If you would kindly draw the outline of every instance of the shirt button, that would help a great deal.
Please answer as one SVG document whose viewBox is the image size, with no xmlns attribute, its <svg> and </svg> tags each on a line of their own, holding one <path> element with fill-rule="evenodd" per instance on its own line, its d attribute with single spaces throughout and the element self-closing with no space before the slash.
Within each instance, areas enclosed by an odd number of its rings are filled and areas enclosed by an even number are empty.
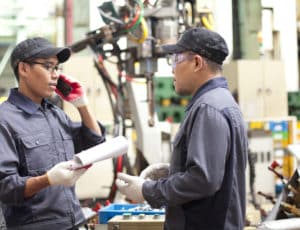
<svg viewBox="0 0 300 230">
<path fill-rule="evenodd" d="M 39 144 L 39 140 L 36 140 L 35 144 L 36 143 L 37 146 Z"/>
</svg>

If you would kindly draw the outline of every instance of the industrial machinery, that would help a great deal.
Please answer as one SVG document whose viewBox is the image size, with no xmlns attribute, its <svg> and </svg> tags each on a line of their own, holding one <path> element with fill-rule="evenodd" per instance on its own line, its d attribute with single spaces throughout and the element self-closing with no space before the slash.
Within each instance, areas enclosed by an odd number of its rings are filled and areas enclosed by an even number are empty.
<svg viewBox="0 0 300 230">
<path fill-rule="evenodd" d="M 282 181 L 283 185 L 283 189 L 281 193 L 277 198 L 263 194 L 259 194 L 265 196 L 265 198 L 271 201 L 274 205 L 272 209 L 268 214 L 261 224 L 259 225 L 257 229 L 268 229 L 273 230 L 277 229 L 279 230 L 283 229 L 288 230 L 299 229 L 300 213 L 300 203 L 299 196 L 300 192 L 299 185 L 299 169 L 296 169 L 292 177 L 288 179 L 286 178 L 278 172 L 278 164 L 271 163 L 273 164 L 268 168 L 277 175 Z"/>
</svg>

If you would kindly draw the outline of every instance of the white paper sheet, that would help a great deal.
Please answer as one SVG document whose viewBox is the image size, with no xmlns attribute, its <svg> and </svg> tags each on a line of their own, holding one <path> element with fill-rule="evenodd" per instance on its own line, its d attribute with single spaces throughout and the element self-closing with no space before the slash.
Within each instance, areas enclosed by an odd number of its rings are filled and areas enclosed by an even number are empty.
<svg viewBox="0 0 300 230">
<path fill-rule="evenodd" d="M 79 168 L 90 165 L 90 164 L 110 158 L 119 156 L 124 154 L 127 153 L 128 149 L 128 139 L 123 136 L 117 136 L 102 143 L 93 147 L 83 151 L 75 155 L 74 162 L 75 160 L 75 166 L 74 164 L 73 169 Z"/>
</svg>

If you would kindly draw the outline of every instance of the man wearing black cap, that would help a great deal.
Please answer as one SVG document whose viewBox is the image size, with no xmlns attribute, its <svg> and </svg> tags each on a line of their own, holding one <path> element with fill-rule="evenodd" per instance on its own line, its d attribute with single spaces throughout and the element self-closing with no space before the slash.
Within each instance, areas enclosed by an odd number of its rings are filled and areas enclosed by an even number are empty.
<svg viewBox="0 0 300 230">
<path fill-rule="evenodd" d="M 65 47 L 56 47 L 44 38 L 37 37 L 22 41 L 14 49 L 11 55 L 11 64 L 19 85 L 18 88 L 11 89 L 8 100 L 1 104 L 0 111 L 0 200 L 3 204 L 3 211 L 8 229 L 28 230 L 33 229 L 45 230 L 62 229 L 76 229 L 77 225 L 85 221 L 78 199 L 75 194 L 74 185 L 77 180 L 87 169 L 71 170 L 74 154 L 104 141 L 103 127 L 99 125 L 88 109 L 83 87 L 77 81 L 64 75 L 59 75 L 59 64 L 68 60 L 71 54 L 70 49 Z M 82 123 L 72 122 L 62 110 L 47 101 L 55 90 L 61 97 L 76 106 L 81 117 Z M 56 88 L 59 76 L 71 88 L 68 96 Z"/>
<path fill-rule="evenodd" d="M 172 157 L 170 165 L 161 163 L 150 165 L 142 172 L 140 177 L 131 176 L 123 173 L 119 173 L 117 183 L 119 190 L 129 198 L 135 201 L 141 202 L 146 200 L 153 208 L 166 207 L 165 229 L 172 230 L 219 230 L 223 229 L 230 230 L 240 230 L 244 228 L 245 210 L 245 173 L 247 154 L 247 137 L 245 124 L 239 108 L 228 89 L 226 80 L 221 74 L 222 64 L 228 53 L 226 42 L 218 33 L 201 28 L 192 28 L 184 32 L 176 44 L 162 46 L 163 51 L 173 55 L 173 71 L 175 76 L 174 83 L 176 92 L 181 95 L 189 95 L 193 96 L 186 109 L 186 115 L 174 140 Z"/>
</svg>

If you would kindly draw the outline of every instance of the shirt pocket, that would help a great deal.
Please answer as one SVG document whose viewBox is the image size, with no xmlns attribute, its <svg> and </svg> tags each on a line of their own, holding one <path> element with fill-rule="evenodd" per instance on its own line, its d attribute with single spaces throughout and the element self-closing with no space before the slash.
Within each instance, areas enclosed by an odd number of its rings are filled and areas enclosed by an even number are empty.
<svg viewBox="0 0 300 230">
<path fill-rule="evenodd" d="M 68 133 L 63 130 L 60 130 L 60 132 L 62 140 L 62 149 L 60 149 L 60 154 L 61 152 L 64 156 L 64 160 L 69 161 L 67 160 L 72 160 L 74 157 L 75 150 L 74 148 L 73 137 L 72 135 Z"/>
<path fill-rule="evenodd" d="M 29 174 L 35 172 L 40 172 L 42 173 L 47 170 L 52 166 L 53 152 L 51 146 L 51 142 L 52 138 L 46 133 L 39 133 L 33 135 L 21 137 L 20 139 L 23 146 L 23 149 L 26 163 Z"/>
</svg>

